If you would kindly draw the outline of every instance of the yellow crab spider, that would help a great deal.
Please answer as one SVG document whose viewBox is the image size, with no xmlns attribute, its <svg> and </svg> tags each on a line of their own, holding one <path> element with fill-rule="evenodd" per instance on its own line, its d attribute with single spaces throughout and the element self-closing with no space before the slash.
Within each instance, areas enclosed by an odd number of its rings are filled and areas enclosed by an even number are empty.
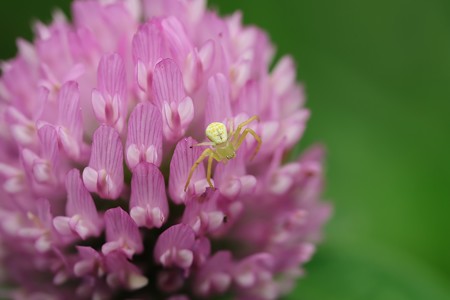
<svg viewBox="0 0 450 300">
<path fill-rule="evenodd" d="M 205 131 L 205 133 L 210 142 L 200 143 L 192 146 L 212 146 L 209 148 L 205 149 L 190 169 L 184 191 L 186 191 L 188 187 L 194 171 L 203 160 L 208 157 L 208 161 L 206 179 L 210 187 L 215 188 L 211 181 L 211 173 L 213 160 L 220 162 L 232 159 L 236 156 L 236 152 L 244 141 L 248 134 L 252 135 L 257 142 L 257 145 L 252 155 L 251 160 L 258 152 L 262 143 L 261 139 L 255 131 L 250 128 L 246 128 L 242 131 L 243 127 L 256 120 L 259 121 L 259 117 L 255 115 L 237 126 L 236 130 L 233 130 L 233 123 L 230 121 L 230 131 L 228 132 L 225 124 L 218 122 L 214 122 L 208 125 Z"/>
</svg>

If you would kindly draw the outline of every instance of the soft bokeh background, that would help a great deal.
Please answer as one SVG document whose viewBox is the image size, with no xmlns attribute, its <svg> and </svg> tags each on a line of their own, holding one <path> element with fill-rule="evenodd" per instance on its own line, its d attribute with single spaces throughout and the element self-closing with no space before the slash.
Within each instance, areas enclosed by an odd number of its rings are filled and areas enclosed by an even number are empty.
<svg viewBox="0 0 450 300">
<path fill-rule="evenodd" d="M 280 54 L 292 53 L 298 63 L 299 78 L 305 84 L 308 98 L 307 106 L 312 110 L 312 118 L 306 133 L 297 150 L 302 149 L 316 141 L 324 143 L 328 149 L 328 185 L 326 196 L 335 205 L 335 214 L 326 231 L 327 238 L 312 261 L 306 267 L 308 273 L 288 299 L 378 299 L 383 300 L 450 299 L 450 69 L 450 1 L 446 0 L 339 0 L 276 0 L 216 0 L 209 3 L 225 14 L 241 8 L 246 23 L 257 24 L 268 31 Z M 49 20 L 52 9 L 59 6 L 68 12 L 69 0 L 0 1 L 0 58 L 5 59 L 15 54 L 14 39 L 18 36 L 31 37 L 30 23 L 34 19 Z"/>
</svg>

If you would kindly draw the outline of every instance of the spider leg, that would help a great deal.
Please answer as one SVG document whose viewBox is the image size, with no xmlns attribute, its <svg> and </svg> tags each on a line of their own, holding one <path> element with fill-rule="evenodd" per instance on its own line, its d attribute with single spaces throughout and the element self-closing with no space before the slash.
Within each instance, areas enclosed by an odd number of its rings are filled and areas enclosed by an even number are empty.
<svg viewBox="0 0 450 300">
<path fill-rule="evenodd" d="M 212 149 L 208 148 L 209 149 L 205 149 L 203 152 L 195 162 L 191 168 L 189 172 L 188 178 L 184 188 L 184 191 L 186 191 L 188 187 L 193 174 L 193 173 L 198 166 L 205 158 L 209 156 L 213 153 Z"/>
<path fill-rule="evenodd" d="M 231 117 L 230 120 L 229 118 L 227 122 L 228 124 L 229 132 L 228 134 L 229 138 L 233 135 L 234 131 L 234 121 Z"/>
<path fill-rule="evenodd" d="M 215 144 L 212 142 L 202 142 L 200 143 L 195 144 L 191 146 L 189 147 L 191 148 L 201 146 L 212 146 Z"/>
<path fill-rule="evenodd" d="M 257 145 L 250 159 L 251 160 L 254 158 L 260 149 L 262 142 L 261 138 L 260 137 L 255 131 L 250 128 L 246 128 L 243 132 L 242 135 L 240 135 L 238 140 L 237 141 L 234 146 L 236 150 L 239 148 L 244 141 L 247 135 L 247 134 L 251 134 L 255 139 L 257 141 Z"/>
<path fill-rule="evenodd" d="M 215 156 L 215 154 L 212 150 L 211 153 L 208 159 L 207 172 L 206 179 L 208 183 L 211 188 L 214 188 L 214 186 L 211 181 L 211 177 L 212 167 L 213 159 L 218 159 Z"/>
<path fill-rule="evenodd" d="M 233 139 L 234 141 L 238 141 L 238 139 L 241 133 L 242 128 L 252 122 L 256 120 L 260 121 L 259 120 L 259 117 L 256 115 L 254 115 L 247 120 L 239 124 L 233 134 Z"/>
</svg>

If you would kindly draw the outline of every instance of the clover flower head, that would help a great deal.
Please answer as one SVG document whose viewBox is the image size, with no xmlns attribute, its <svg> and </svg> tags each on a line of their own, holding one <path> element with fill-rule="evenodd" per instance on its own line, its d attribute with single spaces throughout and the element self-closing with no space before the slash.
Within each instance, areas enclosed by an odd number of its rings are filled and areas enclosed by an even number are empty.
<svg viewBox="0 0 450 300">
<path fill-rule="evenodd" d="M 323 182 L 323 150 L 319 147 L 312 148 L 295 161 L 285 163 L 283 157 L 301 138 L 310 113 L 304 107 L 303 88 L 295 82 L 296 72 L 292 57 L 283 57 L 271 68 L 274 50 L 266 33 L 257 27 L 242 25 L 240 12 L 224 18 L 206 8 L 205 0 L 75 0 L 72 4 L 72 22 L 68 21 L 61 13 L 55 13 L 52 24 L 35 23 L 35 39 L 31 42 L 18 39 L 18 56 L 1 64 L 0 91 L 0 257 L 4 283 L 11 287 L 8 297 L 16 299 L 104 299 L 131 297 L 141 299 L 195 299 L 227 295 L 235 299 L 275 299 L 289 291 L 297 278 L 303 274 L 302 265 L 309 260 L 321 235 L 321 226 L 329 218 L 330 206 L 320 201 Z M 211 173 L 201 162 L 187 181 L 192 168 L 205 148 L 194 146 L 205 139 L 205 128 L 213 122 L 222 122 L 230 129 L 256 115 L 260 121 L 247 125 L 263 141 L 258 154 L 251 160 L 257 141 L 250 136 L 243 138 L 235 156 L 226 163 L 216 163 Z"/>
</svg>

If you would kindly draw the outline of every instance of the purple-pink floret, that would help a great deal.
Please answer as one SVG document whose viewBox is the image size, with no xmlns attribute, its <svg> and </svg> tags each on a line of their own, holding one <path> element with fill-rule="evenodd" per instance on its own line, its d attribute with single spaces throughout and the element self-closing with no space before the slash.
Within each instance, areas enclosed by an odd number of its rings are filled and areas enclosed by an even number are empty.
<svg viewBox="0 0 450 300">
<path fill-rule="evenodd" d="M 300 141 L 310 113 L 304 107 L 303 89 L 296 81 L 296 69 L 291 57 L 284 57 L 271 69 L 274 49 L 266 33 L 257 27 L 242 25 L 241 13 L 222 18 L 206 7 L 206 0 L 75 0 L 72 5 L 72 23 L 58 12 L 50 25 L 35 23 L 35 41 L 18 40 L 18 56 L 1 64 L 0 91 L 0 278 L 7 290 L 7 299 L 164 299 L 183 300 L 224 296 L 230 299 L 261 300 L 276 299 L 290 291 L 298 278 L 303 275 L 303 264 L 310 259 L 321 236 L 321 228 L 330 215 L 330 206 L 320 200 L 323 184 L 323 150 L 319 147 L 311 148 L 297 160 L 286 162 L 286 154 Z M 255 115 L 261 119 L 248 125 L 262 138 L 262 146 L 255 158 L 250 160 L 257 142 L 249 135 L 230 162 L 214 164 L 211 189 L 206 179 L 206 167 L 200 163 L 185 190 L 189 171 L 205 148 L 192 146 L 205 140 L 205 127 L 213 121 L 235 126 Z"/>
</svg>

